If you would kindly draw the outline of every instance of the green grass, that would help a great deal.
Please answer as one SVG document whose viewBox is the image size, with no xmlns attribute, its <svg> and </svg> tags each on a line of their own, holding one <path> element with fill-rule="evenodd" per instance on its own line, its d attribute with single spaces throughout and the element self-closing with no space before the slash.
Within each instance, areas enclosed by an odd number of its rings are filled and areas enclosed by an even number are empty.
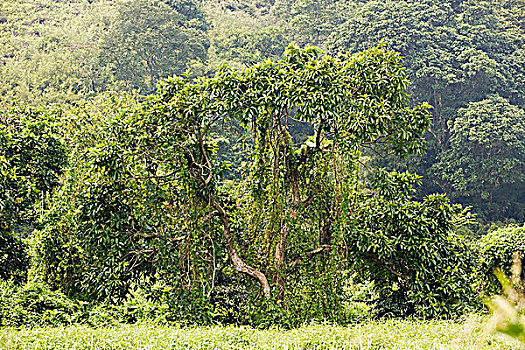
<svg viewBox="0 0 525 350">
<path fill-rule="evenodd" d="M 7 329 L 0 329 L 0 349 L 289 349 L 460 349 L 525 349 L 522 345 L 499 336 L 493 336 L 484 325 L 483 319 L 474 318 L 462 323 L 457 323 L 442 321 L 391 321 L 376 323 L 368 323 L 344 327 L 321 325 L 312 325 L 293 330 L 257 330 L 246 327 L 203 327 L 187 328 L 167 327 L 151 325 L 125 325 L 109 328 L 90 328 L 86 326 L 74 326 L 63 328 L 25 329 L 21 330 Z"/>
</svg>

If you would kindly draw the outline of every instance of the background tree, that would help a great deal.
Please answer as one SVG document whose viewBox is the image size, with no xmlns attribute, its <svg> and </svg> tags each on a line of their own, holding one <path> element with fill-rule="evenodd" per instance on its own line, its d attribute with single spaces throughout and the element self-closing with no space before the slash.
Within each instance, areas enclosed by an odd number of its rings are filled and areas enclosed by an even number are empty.
<svg viewBox="0 0 525 350">
<path fill-rule="evenodd" d="M 423 186 L 419 196 L 441 190 L 438 177 L 433 177 L 436 173 L 429 170 L 438 159 L 450 146 L 450 128 L 460 109 L 465 107 L 471 102 L 477 102 L 497 93 L 519 107 L 523 105 L 523 75 L 522 50 L 525 34 L 503 7 L 492 3 L 464 1 L 460 2 L 446 1 L 437 3 L 428 1 L 416 2 L 395 1 L 389 2 L 366 1 L 352 12 L 328 40 L 327 46 L 336 51 L 357 51 L 370 46 L 381 40 L 385 40 L 389 46 L 402 54 L 411 82 L 410 92 L 416 101 L 427 101 L 432 104 L 433 123 L 427 136 L 428 148 L 426 157 L 409 161 L 396 160 L 388 166 L 416 171 L 424 176 Z M 452 192 L 452 200 L 463 201 L 465 197 L 457 197 Z M 475 204 L 467 199 L 463 204 Z"/>
<path fill-rule="evenodd" d="M 337 26 L 344 22 L 344 17 L 354 5 L 354 1 L 342 0 L 331 0 L 327 1 L 313 0 L 290 1 L 288 0 L 277 0 L 271 10 L 271 13 L 280 20 L 280 25 L 286 29 L 289 41 L 292 41 L 302 46 L 307 44 L 325 48 L 324 44 L 327 38 Z"/>
<path fill-rule="evenodd" d="M 270 26 L 262 29 L 248 30 L 235 30 L 225 33 L 226 35 L 213 38 L 213 48 L 216 53 L 215 59 L 233 65 L 246 68 L 267 59 L 277 59 L 281 56 L 289 42 L 285 33 L 281 28 Z"/>
<path fill-rule="evenodd" d="M 525 189 L 525 141 L 523 137 L 525 133 L 525 114 L 523 110 L 511 104 L 504 98 L 497 96 L 493 96 L 488 99 L 471 103 L 465 108 L 460 109 L 450 129 L 450 147 L 438 157 L 438 161 L 433 167 L 434 176 L 440 180 L 443 190 L 463 202 L 474 204 L 476 209 L 482 212 L 491 219 L 513 218 L 520 221 L 525 219 L 525 210 L 523 206 Z"/>
<path fill-rule="evenodd" d="M 114 3 L 109 1 L 99 1 L 92 3 L 85 1 L 68 2 L 58 1 L 46 4 L 19 0 L 5 0 L 0 5 L 0 75 L 3 83 L 0 87 L 0 96 L 4 99 L 15 97 L 25 103 L 36 105 L 55 103 L 76 103 L 83 98 L 91 96 L 110 84 L 111 80 L 108 72 L 98 66 L 98 45 L 100 37 L 114 18 L 116 12 Z"/>
<path fill-rule="evenodd" d="M 112 71 L 116 80 L 122 82 L 127 90 L 141 89 L 143 93 L 152 93 L 159 78 L 164 78 L 176 74 L 182 74 L 188 69 L 201 67 L 206 59 L 209 44 L 207 34 L 208 25 L 199 9 L 192 3 L 187 1 L 171 2 L 135 0 L 123 3 L 119 6 L 117 18 L 106 35 L 102 38 L 100 57 L 102 65 L 108 65 Z"/>
</svg>

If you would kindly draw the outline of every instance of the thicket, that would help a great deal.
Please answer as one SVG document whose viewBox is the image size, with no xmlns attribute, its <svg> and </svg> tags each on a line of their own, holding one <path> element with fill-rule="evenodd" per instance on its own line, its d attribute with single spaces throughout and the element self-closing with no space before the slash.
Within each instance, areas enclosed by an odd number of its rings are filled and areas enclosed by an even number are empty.
<svg viewBox="0 0 525 350">
<path fill-rule="evenodd" d="M 493 230 L 476 242 L 480 257 L 480 270 L 482 283 L 481 287 L 485 296 L 490 296 L 496 294 L 500 294 L 501 288 L 500 282 L 494 272 L 494 268 L 501 268 L 506 275 L 511 276 L 512 274 L 511 268 L 517 257 L 522 260 L 525 255 L 524 243 L 525 241 L 525 226 L 510 225 L 509 226 Z M 521 275 L 522 281 L 524 276 L 522 271 Z"/>
<path fill-rule="evenodd" d="M 31 238 L 33 230 L 37 228 L 40 215 L 45 211 L 53 190 L 59 185 L 59 179 L 67 159 L 66 151 L 58 133 L 57 119 L 60 111 L 49 111 L 16 105 L 6 104 L 1 107 L 0 120 L 0 206 L 1 213 L 0 220 L 0 278 L 5 280 L 12 279 L 18 283 L 22 283 L 26 280 L 29 261 L 27 244 L 24 239 Z"/>
<path fill-rule="evenodd" d="M 220 291 L 229 288 L 242 295 L 246 322 L 261 315 L 257 308 L 274 310 L 264 322 L 271 323 L 278 319 L 293 323 L 308 319 L 326 319 L 343 321 L 342 299 L 349 247 L 345 247 L 345 232 L 340 222 L 351 208 L 359 184 L 356 178 L 358 151 L 361 144 L 379 149 L 390 147 L 400 154 L 420 151 L 423 146 L 422 134 L 428 122 L 427 105 L 410 108 L 404 89 L 406 82 L 398 56 L 392 52 L 375 49 L 357 55 L 332 58 L 314 48 L 301 49 L 291 46 L 279 61 L 262 63 L 243 71 L 224 66 L 213 78 L 186 79 L 178 78 L 164 82 L 157 94 L 140 103 L 128 98 L 110 97 L 103 101 L 103 109 L 96 105 L 86 106 L 71 123 L 70 165 L 65 172 L 64 182 L 43 219 L 44 228 L 36 234 L 35 273 L 51 286 L 73 296 L 90 300 L 123 300 L 132 285 L 151 284 L 161 281 L 169 286 L 171 295 L 184 308 L 182 317 L 207 314 L 216 299 L 224 298 Z M 224 122 L 236 118 L 245 130 L 249 162 L 244 167 L 244 180 L 235 182 L 223 180 L 230 164 L 216 162 L 217 144 L 213 134 Z M 293 140 L 288 126 L 297 121 L 308 122 L 314 125 L 315 135 L 303 142 Z M 230 266 L 242 275 L 236 277 Z"/>
</svg>

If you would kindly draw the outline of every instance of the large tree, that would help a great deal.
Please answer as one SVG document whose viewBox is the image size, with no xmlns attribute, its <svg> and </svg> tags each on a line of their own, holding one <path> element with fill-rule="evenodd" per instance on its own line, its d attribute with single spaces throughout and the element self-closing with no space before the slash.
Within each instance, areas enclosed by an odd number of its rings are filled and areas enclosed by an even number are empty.
<svg viewBox="0 0 525 350">
<path fill-rule="evenodd" d="M 246 278 L 251 297 L 273 300 L 300 318 L 340 318 L 341 299 L 347 260 L 352 251 L 348 241 L 353 234 L 343 223 L 356 205 L 359 184 L 357 174 L 360 148 L 393 152 L 401 156 L 424 151 L 424 131 L 429 125 L 428 104 L 411 107 L 405 90 L 408 85 L 397 53 L 376 48 L 357 54 L 333 58 L 314 48 L 290 46 L 280 60 L 261 63 L 244 70 L 222 66 L 213 78 L 172 78 L 160 84 L 158 93 L 137 106 L 127 100 L 110 99 L 94 110 L 83 113 L 75 130 L 72 166 L 48 216 L 46 230 L 41 232 L 39 272 L 54 286 L 92 298 L 123 297 L 132 283 L 160 278 L 169 282 L 179 295 L 190 293 L 193 305 L 214 294 L 229 265 Z M 246 142 L 250 152 L 241 182 L 234 183 L 223 180 L 228 164 L 216 161 L 217 143 L 213 135 L 216 127 L 232 119 L 237 120 L 247 132 Z M 314 128 L 314 135 L 306 140 L 296 140 L 290 133 L 291 124 L 308 121 Z M 450 231 L 445 221 L 440 237 Z M 89 116 L 96 116 L 95 130 L 91 124 Z M 434 209 L 448 211 L 446 203 Z M 433 285 L 441 285 L 438 273 Z M 428 249 L 432 252 L 441 247 L 437 244 Z"/>
<path fill-rule="evenodd" d="M 454 197 L 463 201 L 476 203 L 486 214 L 495 219 L 510 218 L 525 220 L 525 114 L 524 110 L 512 105 L 505 99 L 498 96 L 493 96 L 488 99 L 471 103 L 465 108 L 460 109 L 450 129 L 450 147 L 440 155 L 432 170 L 443 188 Z"/>
</svg>

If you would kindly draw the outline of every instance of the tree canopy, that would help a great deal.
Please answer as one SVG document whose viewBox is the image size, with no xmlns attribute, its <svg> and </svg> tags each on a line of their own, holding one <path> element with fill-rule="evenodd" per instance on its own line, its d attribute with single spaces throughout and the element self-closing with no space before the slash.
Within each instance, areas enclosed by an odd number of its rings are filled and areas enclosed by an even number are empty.
<svg viewBox="0 0 525 350">
<path fill-rule="evenodd" d="M 448 191 L 461 179 L 431 171 L 431 167 L 452 152 L 449 148 L 454 147 L 461 153 L 469 153 L 468 149 L 459 149 L 452 136 L 457 130 L 450 130 L 462 113 L 461 109 L 485 99 L 490 100 L 493 94 L 499 94 L 515 107 L 509 107 L 517 114 L 512 118 L 519 118 L 523 110 L 525 66 L 522 59 L 525 34 L 513 16 L 520 5 L 516 3 L 495 6 L 492 2 L 444 1 L 438 3 L 430 1 L 413 2 L 409 1 L 366 1 L 347 16 L 344 21 L 326 42 L 332 51 L 358 51 L 374 45 L 381 40 L 401 54 L 412 84 L 409 90 L 415 101 L 427 101 L 433 106 L 432 113 L 433 122 L 427 137 L 429 149 L 426 156 L 408 163 L 408 168 L 425 176 L 423 194 L 435 191 Z M 511 182 L 517 186 L 497 185 L 490 188 L 492 198 L 513 198 L 517 201 L 512 204 L 514 217 L 523 217 L 523 211 L 519 208 L 521 202 L 509 193 L 520 191 L 521 182 L 518 175 Z M 478 196 L 462 196 L 457 192 L 449 192 L 453 199 L 464 204 L 474 205 L 475 210 L 486 219 L 501 219 L 502 216 L 483 208 L 483 200 Z M 456 174 L 476 166 L 474 159 L 470 158 L 473 162 L 458 164 L 453 168 Z M 465 186 L 473 193 L 478 190 L 473 181 L 470 185 Z M 494 110 L 490 118 L 496 123 L 498 113 Z M 504 207 L 509 204 L 495 199 L 497 206 Z M 481 134 L 475 137 L 483 138 L 487 135 Z M 399 163 L 393 167 L 403 167 Z M 443 169 L 436 165 L 433 169 Z"/>
<path fill-rule="evenodd" d="M 206 59 L 209 44 L 207 36 L 208 25 L 201 12 L 192 1 L 165 2 L 155 1 L 134 0 L 120 4 L 116 19 L 109 30 L 101 39 L 100 58 L 103 66 L 108 65 L 116 80 L 122 82 L 127 90 L 140 89 L 145 93 L 151 93 L 159 79 L 182 74 L 196 64 L 202 65 Z"/>
</svg>

